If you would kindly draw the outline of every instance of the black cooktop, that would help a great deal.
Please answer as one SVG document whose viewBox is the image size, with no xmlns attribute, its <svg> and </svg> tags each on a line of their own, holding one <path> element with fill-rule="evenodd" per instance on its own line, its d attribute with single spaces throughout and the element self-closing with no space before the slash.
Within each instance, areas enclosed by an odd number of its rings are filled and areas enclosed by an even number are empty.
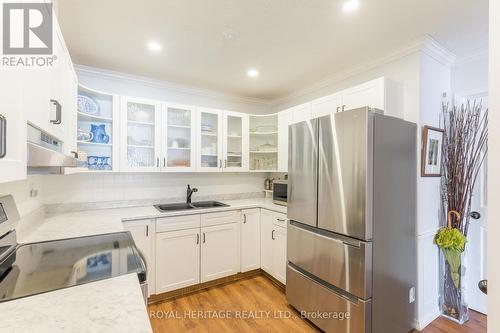
<svg viewBox="0 0 500 333">
<path fill-rule="evenodd" d="M 141 282 L 146 280 L 146 267 L 135 245 L 129 232 L 121 232 L 108 234 L 18 245 L 15 251 L 0 263 L 0 302 L 74 286 L 131 273 L 137 273 Z"/>
</svg>

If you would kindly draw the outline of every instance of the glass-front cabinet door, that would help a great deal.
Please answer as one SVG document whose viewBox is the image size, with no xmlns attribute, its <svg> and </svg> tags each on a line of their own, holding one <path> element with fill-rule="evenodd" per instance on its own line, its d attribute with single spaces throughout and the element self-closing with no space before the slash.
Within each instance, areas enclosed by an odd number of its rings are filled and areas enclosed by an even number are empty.
<svg viewBox="0 0 500 333">
<path fill-rule="evenodd" d="M 122 97 L 121 106 L 121 139 L 121 171 L 160 171 L 160 146 L 159 141 L 161 106 L 158 102 L 148 100 L 126 97 Z"/>
<path fill-rule="evenodd" d="M 248 163 L 249 129 L 249 116 L 245 114 L 226 111 L 224 112 L 223 129 L 223 135 L 224 139 L 223 150 L 223 171 L 248 171 L 249 167 Z"/>
<path fill-rule="evenodd" d="M 221 172 L 223 164 L 222 159 L 222 111 L 213 109 L 199 108 L 197 132 L 198 132 L 198 163 L 197 171 L 210 172 Z"/>
<path fill-rule="evenodd" d="M 163 171 L 192 171 L 196 170 L 196 155 L 195 148 L 196 136 L 195 132 L 196 126 L 196 112 L 193 107 L 170 104 L 165 104 L 163 113 L 162 145 L 163 156 L 161 162 Z"/>
</svg>

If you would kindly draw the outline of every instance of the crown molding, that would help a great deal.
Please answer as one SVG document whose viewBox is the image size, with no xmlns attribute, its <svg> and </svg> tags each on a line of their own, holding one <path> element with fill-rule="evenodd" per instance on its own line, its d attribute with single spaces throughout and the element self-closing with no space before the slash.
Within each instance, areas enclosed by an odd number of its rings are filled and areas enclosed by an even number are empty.
<svg viewBox="0 0 500 333">
<path fill-rule="evenodd" d="M 453 67 L 456 67 L 468 64 L 474 62 L 483 60 L 487 62 L 488 60 L 488 52 L 489 52 L 488 48 L 483 48 L 485 49 L 481 49 L 476 52 L 466 56 L 457 58 L 454 64 L 453 63 Z"/>
<path fill-rule="evenodd" d="M 430 36 L 425 36 L 423 39 L 422 47 L 421 51 L 447 67 L 452 67 L 456 61 L 457 58 L 455 54 L 450 51 Z"/>
<path fill-rule="evenodd" d="M 104 78 L 110 80 L 133 83 L 154 88 L 159 88 L 189 95 L 198 96 L 222 100 L 229 102 L 247 104 L 265 107 L 271 107 L 271 101 L 263 99 L 240 96 L 207 89 L 200 88 L 176 83 L 126 73 L 110 70 L 82 65 L 75 64 L 75 70 L 80 73 L 97 78 Z"/>
<path fill-rule="evenodd" d="M 412 42 L 397 50 L 379 58 L 359 65 L 348 70 L 342 71 L 330 77 L 308 87 L 277 98 L 272 100 L 272 105 L 274 108 L 286 102 L 314 92 L 322 89 L 346 79 L 402 58 L 418 52 L 424 53 L 448 67 L 452 67 L 456 60 L 456 56 L 431 37 L 427 35 Z"/>
</svg>

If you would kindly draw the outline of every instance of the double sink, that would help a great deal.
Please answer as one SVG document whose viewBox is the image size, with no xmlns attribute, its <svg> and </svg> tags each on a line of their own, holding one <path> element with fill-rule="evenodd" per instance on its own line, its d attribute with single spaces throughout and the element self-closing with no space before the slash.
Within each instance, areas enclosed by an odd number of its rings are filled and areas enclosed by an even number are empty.
<svg viewBox="0 0 500 333">
<path fill-rule="evenodd" d="M 202 209 L 222 207 L 229 207 L 229 205 L 216 201 L 199 201 L 201 202 L 185 203 L 180 203 L 164 204 L 154 205 L 155 208 L 161 212 L 183 211 L 185 210 Z"/>
</svg>

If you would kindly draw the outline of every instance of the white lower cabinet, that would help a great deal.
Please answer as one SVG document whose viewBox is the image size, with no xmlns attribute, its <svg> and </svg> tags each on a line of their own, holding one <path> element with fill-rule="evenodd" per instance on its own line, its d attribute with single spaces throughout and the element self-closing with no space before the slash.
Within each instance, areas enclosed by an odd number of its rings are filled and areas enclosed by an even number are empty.
<svg viewBox="0 0 500 333">
<path fill-rule="evenodd" d="M 240 268 L 241 272 L 245 272 L 260 268 L 261 259 L 260 256 L 260 211 L 259 207 L 254 209 L 247 209 L 242 211 L 241 238 L 241 264 Z"/>
<path fill-rule="evenodd" d="M 286 283 L 286 225 L 284 222 L 286 218 L 285 214 L 275 212 L 262 209 L 261 212 L 261 268 L 276 279 L 284 284 Z"/>
<path fill-rule="evenodd" d="M 202 241 L 201 252 L 201 282 L 205 282 L 224 277 L 236 274 L 239 270 L 239 256 L 238 243 L 239 231 L 237 223 L 226 224 L 201 228 Z"/>
<path fill-rule="evenodd" d="M 162 293 L 200 283 L 200 228 L 158 233 L 156 236 L 156 293 Z"/>
<path fill-rule="evenodd" d="M 154 220 L 148 220 L 127 221 L 123 223 L 124 229 L 130 232 L 136 246 L 143 255 L 146 261 L 147 268 L 148 292 L 150 293 L 154 291 L 154 270 L 155 266 L 153 260 L 154 262 L 153 250 Z"/>
</svg>

